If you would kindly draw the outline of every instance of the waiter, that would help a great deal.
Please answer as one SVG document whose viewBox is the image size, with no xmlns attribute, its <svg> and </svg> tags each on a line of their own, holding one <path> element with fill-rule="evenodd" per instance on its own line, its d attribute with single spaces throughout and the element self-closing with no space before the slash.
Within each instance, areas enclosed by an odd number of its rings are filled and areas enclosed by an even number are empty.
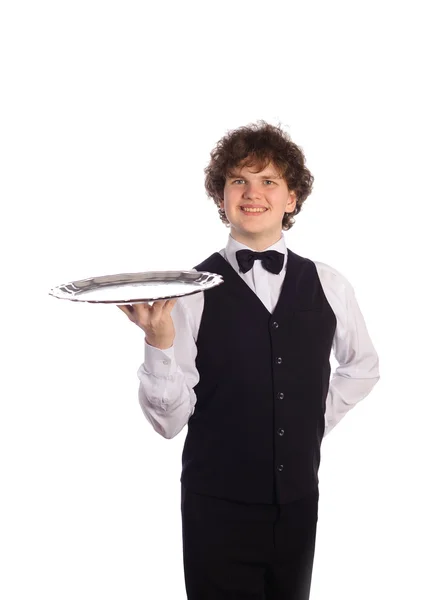
<svg viewBox="0 0 437 600">
<path fill-rule="evenodd" d="M 156 303 L 119 306 L 145 333 L 145 360 L 138 370 L 140 403 L 146 417 L 158 434 L 172 439 L 188 424 L 182 459 L 181 496 L 184 572 L 188 600 L 303 600 L 309 599 L 315 546 L 319 499 L 318 474 L 322 439 L 355 404 L 366 397 L 379 379 L 379 362 L 349 281 L 331 266 L 298 255 L 287 248 L 283 232 L 291 228 L 312 188 L 313 179 L 300 148 L 280 128 L 262 121 L 230 132 L 217 143 L 206 171 L 205 190 L 218 206 L 220 218 L 231 229 L 226 247 L 197 265 L 194 269 L 223 275 L 224 283 L 205 292 Z M 339 366 L 330 382 L 330 355 L 333 350 Z"/>
</svg>

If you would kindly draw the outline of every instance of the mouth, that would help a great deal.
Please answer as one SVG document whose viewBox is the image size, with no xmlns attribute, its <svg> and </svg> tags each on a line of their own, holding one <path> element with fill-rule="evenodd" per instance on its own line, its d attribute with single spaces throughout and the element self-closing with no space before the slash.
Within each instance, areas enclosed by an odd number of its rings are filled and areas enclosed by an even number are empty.
<svg viewBox="0 0 437 600">
<path fill-rule="evenodd" d="M 240 206 L 240 209 L 243 214 L 251 216 L 258 216 L 264 214 L 269 209 L 265 208 L 261 209 L 259 208 L 248 210 L 243 207 Z"/>
</svg>

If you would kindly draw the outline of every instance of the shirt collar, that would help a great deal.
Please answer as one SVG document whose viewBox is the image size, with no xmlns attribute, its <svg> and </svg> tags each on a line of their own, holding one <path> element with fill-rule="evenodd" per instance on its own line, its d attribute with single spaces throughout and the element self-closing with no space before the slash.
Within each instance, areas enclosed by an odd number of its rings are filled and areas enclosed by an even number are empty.
<svg viewBox="0 0 437 600">
<path fill-rule="evenodd" d="M 254 249 L 236 240 L 229 234 L 228 241 L 225 250 L 225 258 L 238 273 L 239 269 L 238 263 L 236 257 L 236 251 L 243 249 L 248 249 L 252 250 Z M 263 251 L 270 250 L 275 250 L 284 254 L 284 263 L 281 273 L 286 267 L 287 260 L 288 254 L 287 249 L 283 232 L 281 232 L 281 238 L 274 244 L 269 247 L 264 249 Z"/>
</svg>

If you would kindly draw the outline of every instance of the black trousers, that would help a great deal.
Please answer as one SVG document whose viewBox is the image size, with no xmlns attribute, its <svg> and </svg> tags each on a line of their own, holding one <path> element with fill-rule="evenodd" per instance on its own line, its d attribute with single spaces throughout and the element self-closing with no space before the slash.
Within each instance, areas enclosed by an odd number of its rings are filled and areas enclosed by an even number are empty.
<svg viewBox="0 0 437 600">
<path fill-rule="evenodd" d="M 318 516 L 319 491 L 315 490 L 311 495 L 285 505 L 246 504 L 193 493 L 181 486 L 181 503 L 184 571 L 187 596 L 188 600 L 309 600 Z"/>
</svg>

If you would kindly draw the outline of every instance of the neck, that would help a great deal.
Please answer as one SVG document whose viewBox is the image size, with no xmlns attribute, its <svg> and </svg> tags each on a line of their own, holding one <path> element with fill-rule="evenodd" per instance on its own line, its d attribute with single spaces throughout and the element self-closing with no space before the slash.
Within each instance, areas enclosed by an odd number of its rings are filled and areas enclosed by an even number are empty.
<svg viewBox="0 0 437 600">
<path fill-rule="evenodd" d="M 247 246 L 251 249 L 255 251 L 261 252 L 270 247 L 279 241 L 282 237 L 281 233 L 277 234 L 267 234 L 262 235 L 257 233 L 251 234 L 232 231 L 230 236 L 235 240 Z"/>
</svg>

